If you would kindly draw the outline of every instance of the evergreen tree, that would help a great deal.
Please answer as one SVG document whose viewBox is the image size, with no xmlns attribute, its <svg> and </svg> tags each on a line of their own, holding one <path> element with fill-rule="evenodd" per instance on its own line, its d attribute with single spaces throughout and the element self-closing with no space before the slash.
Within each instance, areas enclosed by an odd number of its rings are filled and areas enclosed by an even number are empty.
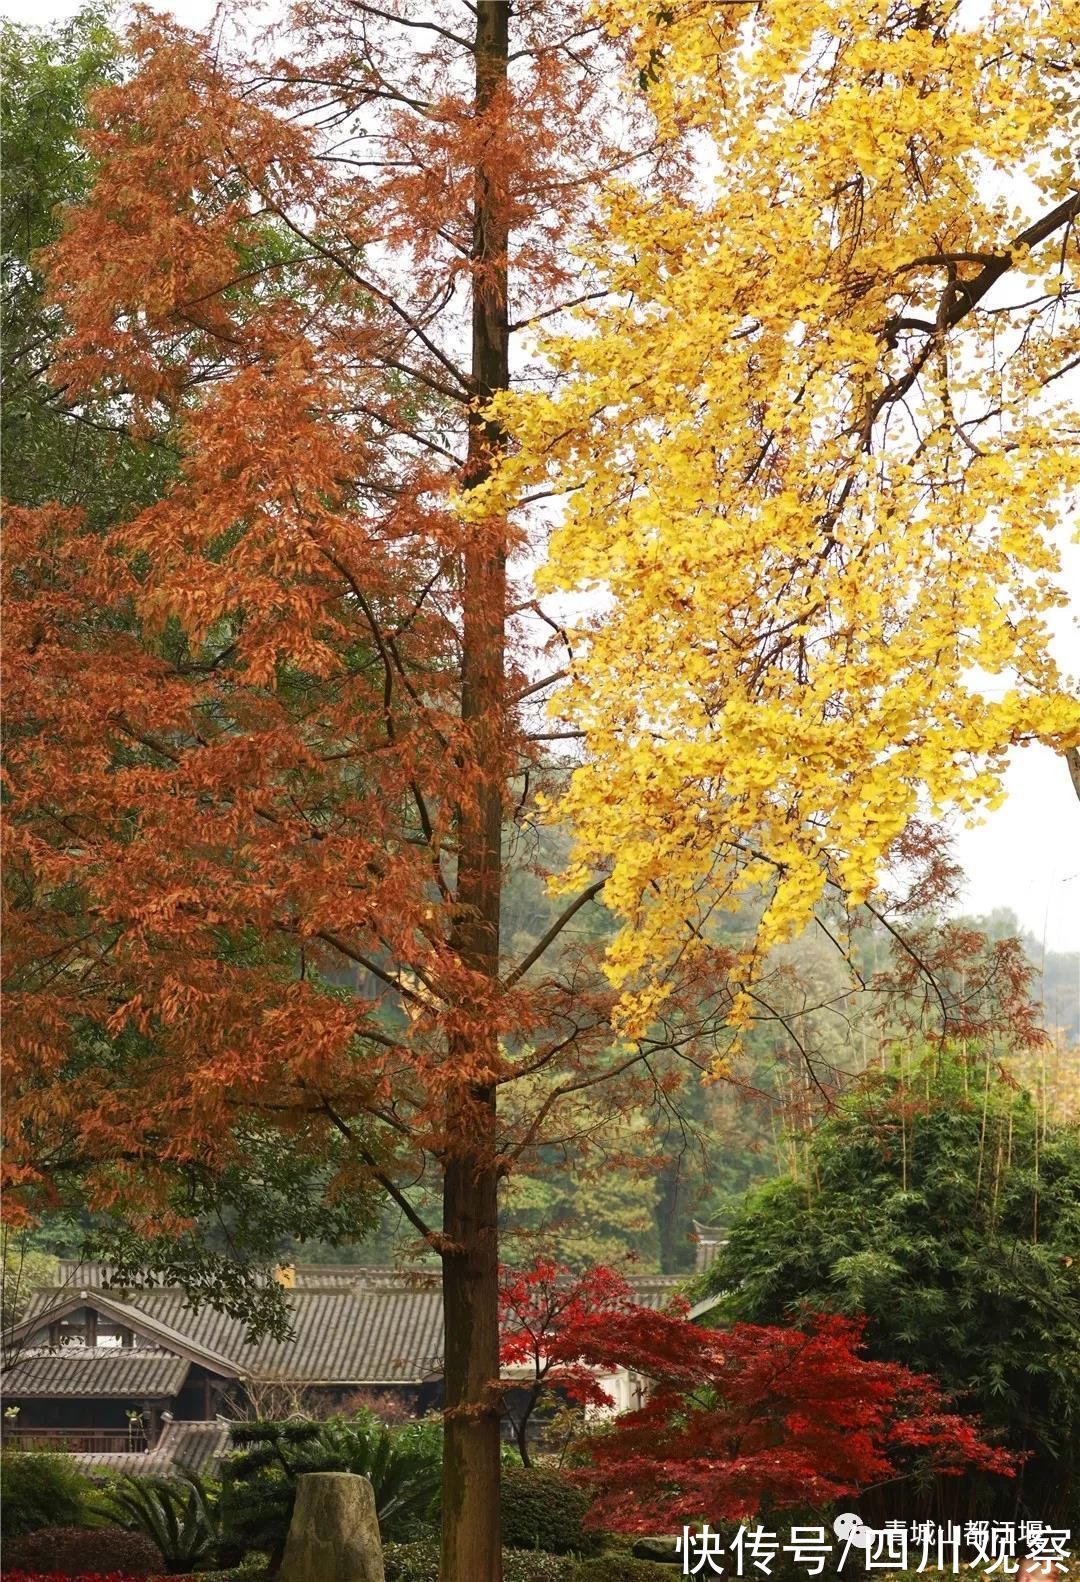
<svg viewBox="0 0 1080 1582">
<path fill-rule="evenodd" d="M 958 1050 L 939 1050 L 872 1075 L 813 1133 L 801 1179 L 782 1178 L 752 1192 L 731 1229 L 730 1239 L 703 1281 L 703 1290 L 722 1296 L 709 1321 L 791 1322 L 804 1306 L 866 1317 L 869 1355 L 933 1374 L 1014 1449 L 1033 1453 L 1018 1481 L 1020 1501 L 1033 1505 L 1025 1514 L 1039 1518 L 1076 1505 L 1080 1442 L 1080 1134 L 1075 1127 L 1047 1125 L 1028 1094 L 993 1063 Z"/>
</svg>

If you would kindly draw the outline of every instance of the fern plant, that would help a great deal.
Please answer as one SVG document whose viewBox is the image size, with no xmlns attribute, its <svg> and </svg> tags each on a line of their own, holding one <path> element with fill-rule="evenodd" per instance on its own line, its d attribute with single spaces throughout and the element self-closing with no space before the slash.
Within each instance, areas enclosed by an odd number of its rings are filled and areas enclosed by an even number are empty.
<svg viewBox="0 0 1080 1582">
<path fill-rule="evenodd" d="M 160 1550 L 169 1574 L 183 1574 L 216 1557 L 219 1544 L 219 1530 L 216 1503 L 207 1484 L 195 1474 L 189 1473 L 180 1479 L 142 1477 L 128 1474 L 121 1477 L 100 1498 L 100 1510 L 119 1526 L 145 1534 Z"/>
<path fill-rule="evenodd" d="M 436 1458 L 430 1447 L 410 1442 L 401 1431 L 395 1433 L 382 1426 L 357 1425 L 331 1421 L 325 1425 L 320 1437 L 327 1454 L 341 1459 L 342 1470 L 365 1476 L 372 1484 L 381 1534 L 386 1539 L 400 1540 L 414 1535 L 415 1527 L 431 1514 L 441 1483 L 441 1458 Z"/>
</svg>

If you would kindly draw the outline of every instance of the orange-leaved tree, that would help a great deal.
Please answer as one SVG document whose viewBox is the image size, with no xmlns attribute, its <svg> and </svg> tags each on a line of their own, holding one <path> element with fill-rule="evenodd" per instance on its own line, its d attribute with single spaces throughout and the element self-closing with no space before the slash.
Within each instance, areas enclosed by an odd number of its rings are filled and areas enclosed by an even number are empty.
<svg viewBox="0 0 1080 1582">
<path fill-rule="evenodd" d="M 503 513 L 466 524 L 452 497 L 484 481 L 506 442 L 486 403 L 510 382 L 510 339 L 587 291 L 567 246 L 586 229 L 604 170 L 640 168 L 652 183 L 667 179 L 639 105 L 613 106 L 616 50 L 574 4 L 297 5 L 282 39 L 259 50 L 142 12 L 130 33 L 131 71 L 94 100 L 94 186 L 46 260 L 66 334 L 54 371 L 69 409 L 93 395 L 93 418 L 148 444 L 166 434 L 180 460 L 159 501 L 104 526 L 58 505 L 8 513 L 8 1126 L 12 1211 L 71 1204 L 114 1213 L 158 1241 L 191 1232 L 182 1210 L 261 1165 L 278 1174 L 278 1200 L 315 1182 L 331 1211 L 378 1185 L 443 1261 L 445 1329 L 444 1578 L 488 1582 L 499 1574 L 497 1186 L 517 1160 L 582 1128 L 581 1097 L 602 1080 L 630 1104 L 676 1080 L 654 1061 L 725 1019 L 724 975 L 676 991 L 687 1011 L 626 1045 L 610 1038 L 612 997 L 582 926 L 602 876 L 544 921 L 517 960 L 499 957 L 505 844 L 528 866 L 536 797 L 559 750 L 535 713 L 564 649 L 528 583 L 533 551 Z M 442 1222 L 428 1221 L 409 1189 L 428 1170 L 442 1189 Z M 211 1183 L 177 1195 L 177 1179 Z"/>
</svg>

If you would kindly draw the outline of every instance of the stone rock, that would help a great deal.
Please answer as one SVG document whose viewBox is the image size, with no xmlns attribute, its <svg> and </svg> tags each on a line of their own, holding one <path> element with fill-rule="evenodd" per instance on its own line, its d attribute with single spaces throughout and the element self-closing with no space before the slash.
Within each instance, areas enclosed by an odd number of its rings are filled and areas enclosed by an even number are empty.
<svg viewBox="0 0 1080 1582">
<path fill-rule="evenodd" d="M 373 1490 L 369 1479 L 349 1473 L 328 1472 L 303 1474 L 298 1477 L 296 1499 L 279 1576 L 281 1582 L 384 1582 L 383 1558 Z"/>
<path fill-rule="evenodd" d="M 661 1564 L 676 1565 L 681 1564 L 682 1556 L 678 1546 L 678 1540 L 674 1537 L 643 1537 L 634 1542 L 631 1553 L 634 1558 Z"/>
</svg>

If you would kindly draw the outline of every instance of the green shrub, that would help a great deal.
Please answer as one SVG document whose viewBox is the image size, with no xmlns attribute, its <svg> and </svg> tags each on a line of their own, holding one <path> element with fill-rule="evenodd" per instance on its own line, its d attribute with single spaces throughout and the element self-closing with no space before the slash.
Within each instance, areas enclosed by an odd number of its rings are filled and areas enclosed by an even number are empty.
<svg viewBox="0 0 1080 1582">
<path fill-rule="evenodd" d="M 381 1537 L 400 1541 L 423 1536 L 438 1501 L 442 1475 L 442 1440 L 415 1434 L 408 1428 L 394 1430 L 375 1424 L 366 1427 L 331 1421 L 321 1431 L 320 1442 L 326 1455 L 340 1462 L 342 1470 L 365 1476 L 372 1483 Z"/>
<path fill-rule="evenodd" d="M 4 1538 L 13 1538 L 47 1526 L 75 1526 L 83 1519 L 91 1484 L 66 1456 L 22 1451 L 7 1451 L 0 1458 L 0 1531 Z"/>
<path fill-rule="evenodd" d="M 71 1526 L 42 1527 L 4 1542 L 4 1570 L 33 1572 L 70 1577 L 118 1573 L 131 1577 L 159 1576 L 164 1566 L 159 1549 L 144 1535 L 114 1527 L 86 1528 Z"/>
<path fill-rule="evenodd" d="M 270 1582 L 264 1556 L 249 1559 L 240 1565 L 209 1571 L 191 1572 L 192 1578 L 205 1579 L 205 1582 Z"/>
<path fill-rule="evenodd" d="M 574 1562 L 568 1558 L 543 1552 L 506 1549 L 503 1556 L 503 1568 L 504 1582 L 571 1582 L 574 1574 Z"/>
<path fill-rule="evenodd" d="M 510 1549 L 540 1550 L 555 1555 L 586 1555 L 594 1553 L 600 1545 L 597 1536 L 584 1530 L 583 1522 L 590 1505 L 589 1497 L 561 1473 L 551 1468 L 503 1468 L 501 1500 L 503 1543 Z"/>
<path fill-rule="evenodd" d="M 433 1540 L 402 1544 L 388 1544 L 384 1546 L 385 1582 L 439 1582 L 439 1543 Z M 508 1549 L 503 1552 L 503 1582 L 573 1582 L 574 1561 L 552 1554 Z"/>
<path fill-rule="evenodd" d="M 393 1430 L 394 1443 L 400 1448 L 417 1452 L 432 1464 L 441 1466 L 443 1457 L 444 1427 L 440 1416 L 430 1414 L 423 1418 L 404 1423 Z M 378 1420 L 374 1420 L 372 1426 L 380 1427 Z"/>
<path fill-rule="evenodd" d="M 600 1557 L 578 1561 L 570 1574 L 570 1582 L 669 1582 L 678 1574 L 678 1568 L 626 1555 L 608 1555 Z"/>
<path fill-rule="evenodd" d="M 386 1543 L 383 1551 L 385 1582 L 438 1582 L 440 1547 L 438 1542 L 429 1540 L 409 1543 Z"/>
</svg>

